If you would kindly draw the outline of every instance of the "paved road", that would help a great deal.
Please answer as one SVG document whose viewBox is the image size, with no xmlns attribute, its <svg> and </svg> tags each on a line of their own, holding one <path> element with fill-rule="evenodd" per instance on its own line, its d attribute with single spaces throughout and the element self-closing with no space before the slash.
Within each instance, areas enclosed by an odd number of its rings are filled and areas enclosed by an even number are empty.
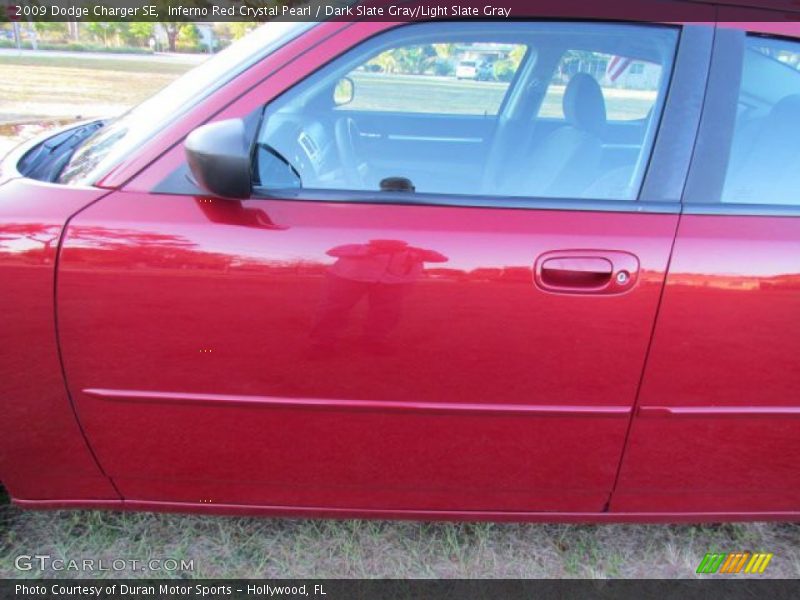
<svg viewBox="0 0 800 600">
<path fill-rule="evenodd" d="M 72 58 L 107 60 L 118 60 L 139 61 L 148 60 L 157 62 L 191 64 L 198 64 L 209 58 L 208 54 L 157 53 L 153 54 L 128 54 L 108 52 L 84 52 L 49 50 L 33 50 L 25 49 L 21 50 L 2 48 L 0 52 L 0 61 L 4 57 L 16 57 L 20 56 L 41 57 Z"/>
</svg>

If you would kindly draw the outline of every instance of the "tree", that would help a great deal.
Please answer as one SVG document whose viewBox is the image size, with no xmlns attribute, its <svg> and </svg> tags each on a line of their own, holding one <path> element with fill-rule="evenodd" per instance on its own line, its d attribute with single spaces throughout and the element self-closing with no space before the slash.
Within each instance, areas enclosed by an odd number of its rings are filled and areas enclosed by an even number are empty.
<svg viewBox="0 0 800 600">
<path fill-rule="evenodd" d="M 174 53 L 176 50 L 176 40 L 181 28 L 185 25 L 184 23 L 174 22 L 164 22 L 163 24 L 167 35 L 169 51 Z"/>
<path fill-rule="evenodd" d="M 135 43 L 139 43 L 143 45 L 148 45 L 149 40 L 154 36 L 154 24 L 150 22 L 130 22 L 129 33 L 130 39 Z"/>
<path fill-rule="evenodd" d="M 180 22 L 162 22 L 167 35 L 169 48 L 170 52 L 175 52 L 178 38 L 182 31 L 187 27 L 194 27 L 194 24 L 186 21 Z M 213 2 L 209 0 L 184 0 L 180 3 L 183 8 L 203 8 L 210 9 Z M 169 0 L 156 0 L 152 3 L 159 8 L 159 14 L 167 14 L 168 10 L 171 5 Z"/>
<path fill-rule="evenodd" d="M 91 34 L 97 38 L 102 39 L 104 46 L 108 47 L 109 37 L 119 32 L 120 23 L 108 22 L 91 22 L 87 24 L 87 28 Z"/>
<path fill-rule="evenodd" d="M 397 68 L 397 62 L 391 51 L 384 51 L 376 57 L 370 60 L 367 64 L 370 65 L 377 65 L 383 73 L 393 73 Z"/>
<path fill-rule="evenodd" d="M 200 35 L 197 26 L 193 23 L 188 23 L 181 27 L 178 36 L 178 40 L 185 46 L 187 46 L 192 49 L 198 49 L 200 45 Z"/>
<path fill-rule="evenodd" d="M 525 55 L 527 50 L 526 46 L 519 44 L 521 45 L 515 45 L 513 49 L 509 53 L 508 58 L 512 62 L 515 72 L 521 63 Z"/>
<path fill-rule="evenodd" d="M 51 40 L 65 41 L 69 35 L 68 24 L 64 22 L 38 22 L 34 24 L 39 33 Z"/>
<path fill-rule="evenodd" d="M 449 60 L 453 60 L 455 56 L 457 51 L 456 44 L 450 43 L 441 43 L 439 44 L 432 44 L 433 48 L 437 55 L 440 59 Z"/>
<path fill-rule="evenodd" d="M 69 37 L 74 41 L 79 41 L 80 37 L 79 22 L 75 21 L 71 21 L 67 22 Z"/>
<path fill-rule="evenodd" d="M 246 35 L 251 31 L 257 27 L 257 24 L 252 23 L 248 22 L 232 22 L 228 24 L 228 28 L 231 36 L 234 41 L 240 39 Z"/>
<path fill-rule="evenodd" d="M 423 46 L 411 46 L 399 48 L 392 51 L 395 60 L 399 67 L 401 72 L 411 74 L 423 74 L 437 56 L 437 52 L 432 45 L 425 45 Z"/>
</svg>

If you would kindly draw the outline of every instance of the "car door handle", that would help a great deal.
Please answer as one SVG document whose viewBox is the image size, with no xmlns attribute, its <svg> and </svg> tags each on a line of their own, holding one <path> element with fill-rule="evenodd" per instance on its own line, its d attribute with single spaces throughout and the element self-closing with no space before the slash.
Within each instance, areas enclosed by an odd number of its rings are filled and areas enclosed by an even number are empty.
<svg viewBox="0 0 800 600">
<path fill-rule="evenodd" d="M 534 271 L 535 284 L 544 291 L 558 293 L 589 294 L 618 294 L 632 289 L 638 278 L 639 270 L 639 261 L 633 254 L 619 251 L 585 250 L 555 250 L 540 255 L 536 261 Z"/>
</svg>

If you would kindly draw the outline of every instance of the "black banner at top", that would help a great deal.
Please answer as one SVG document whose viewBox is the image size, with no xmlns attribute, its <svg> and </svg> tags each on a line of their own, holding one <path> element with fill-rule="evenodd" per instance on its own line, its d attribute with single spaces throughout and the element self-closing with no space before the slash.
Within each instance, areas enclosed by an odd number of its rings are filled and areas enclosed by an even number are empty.
<svg viewBox="0 0 800 600">
<path fill-rule="evenodd" d="M 0 0 L 0 21 L 36 22 L 95 21 L 103 22 L 234 21 L 244 22 L 289 21 L 414 21 L 434 19 L 514 19 L 537 18 L 579 18 L 673 22 L 742 21 L 800 21 L 800 0 L 642 0 L 465 0 Z"/>
</svg>

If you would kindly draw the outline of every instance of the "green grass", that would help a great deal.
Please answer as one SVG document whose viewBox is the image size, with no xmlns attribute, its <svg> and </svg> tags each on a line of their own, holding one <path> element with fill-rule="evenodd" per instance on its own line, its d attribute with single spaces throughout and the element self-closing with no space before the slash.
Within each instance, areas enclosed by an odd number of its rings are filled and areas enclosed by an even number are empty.
<svg viewBox="0 0 800 600">
<path fill-rule="evenodd" d="M 353 102 L 346 108 L 354 110 L 373 110 L 407 112 L 488 115 L 496 114 L 506 93 L 508 83 L 483 82 L 445 78 L 363 73 L 354 73 L 353 77 L 355 85 Z"/>
<path fill-rule="evenodd" d="M 0 577 L 55 576 L 56 572 L 19 572 L 14 569 L 14 558 L 21 554 L 50 554 L 53 558 L 134 559 L 168 558 L 194 560 L 194 572 L 120 573 L 127 576 L 211 578 L 256 577 L 338 578 L 343 577 L 544 578 L 573 577 L 599 578 L 634 577 L 691 578 L 706 551 L 768 551 L 776 554 L 763 577 L 800 577 L 800 526 L 762 523 L 707 525 L 586 525 L 425 522 L 248 518 L 92 511 L 24 511 L 4 503 L 0 508 Z M 58 576 L 77 577 L 81 573 L 61 572 Z M 107 571 L 99 576 L 110 577 L 115 574 Z"/>
<path fill-rule="evenodd" d="M 34 49 L 29 40 L 22 40 L 21 47 L 22 50 L 49 50 L 79 52 L 126 54 L 153 54 L 152 50 L 148 48 L 136 46 L 121 46 L 107 47 L 101 44 L 81 42 L 53 43 L 39 41 Z M 0 48 L 7 49 L 18 49 L 16 44 L 13 40 L 5 39 L 0 39 Z"/>
<path fill-rule="evenodd" d="M 153 60 L 145 55 L 141 58 L 132 58 L 118 59 L 113 57 L 93 58 L 53 56 L 9 56 L 5 55 L 0 58 L 0 65 L 11 67 L 31 67 L 35 69 L 41 68 L 82 69 L 97 71 L 104 71 L 146 73 L 157 73 L 179 75 L 192 67 L 191 63 L 161 61 Z"/>
<path fill-rule="evenodd" d="M 57 118 L 113 116 L 140 102 L 160 89 L 191 68 L 191 64 L 158 61 L 145 57 L 132 59 L 43 56 L 1 56 L 0 61 L 0 80 L 4 82 L 0 89 L 0 123 L 53 119 Z M 4 141 L 0 139 L 0 152 Z"/>
</svg>

